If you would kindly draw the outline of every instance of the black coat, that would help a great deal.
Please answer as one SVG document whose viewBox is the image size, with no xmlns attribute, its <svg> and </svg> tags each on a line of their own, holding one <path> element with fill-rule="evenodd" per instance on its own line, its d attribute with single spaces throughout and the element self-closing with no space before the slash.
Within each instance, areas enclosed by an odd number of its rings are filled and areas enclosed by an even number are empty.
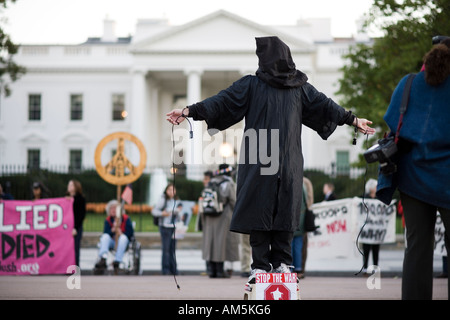
<svg viewBox="0 0 450 320">
<path fill-rule="evenodd" d="M 257 76 L 246 76 L 235 82 L 227 89 L 210 98 L 189 107 L 189 115 L 195 120 L 206 120 L 209 129 L 225 130 L 245 118 L 245 126 L 237 179 L 237 199 L 230 227 L 231 232 L 249 233 L 253 230 L 295 231 L 298 226 L 302 201 L 303 171 L 303 160 L 301 138 L 302 124 L 312 128 L 324 139 L 333 133 L 337 125 L 351 124 L 353 116 L 308 83 L 306 76 L 295 68 L 288 47 L 275 36 L 265 38 L 257 38 L 257 53 L 260 58 L 260 67 L 257 72 Z M 268 135 L 267 143 L 264 150 L 271 150 L 271 138 L 277 146 L 278 158 L 269 163 L 260 157 L 261 139 Z M 246 134 L 251 138 L 256 134 L 258 143 L 246 143 Z M 264 53 L 263 45 L 273 51 L 271 56 Z M 270 69 L 270 61 L 273 61 L 274 68 Z M 254 164 L 255 151 L 257 160 Z M 275 165 L 275 170 L 268 169 Z M 278 132 L 278 141 L 275 140 Z"/>
</svg>

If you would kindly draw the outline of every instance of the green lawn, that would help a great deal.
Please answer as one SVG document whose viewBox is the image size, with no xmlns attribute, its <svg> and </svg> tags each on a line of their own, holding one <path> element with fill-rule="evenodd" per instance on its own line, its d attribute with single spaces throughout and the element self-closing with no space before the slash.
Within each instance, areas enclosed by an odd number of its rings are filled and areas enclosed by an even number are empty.
<svg viewBox="0 0 450 320">
<path fill-rule="evenodd" d="M 136 223 L 135 232 L 159 232 L 158 227 L 153 224 L 153 218 L 151 214 L 145 213 L 147 214 L 129 214 L 130 218 Z M 91 213 L 87 213 L 83 226 L 83 230 L 87 232 L 102 232 L 104 224 L 105 218 L 105 214 Z M 402 226 L 402 221 L 400 217 L 396 217 L 396 234 L 403 234 L 404 230 Z M 189 223 L 188 232 L 195 232 L 195 226 L 197 215 L 193 215 Z"/>
<path fill-rule="evenodd" d="M 136 223 L 135 230 L 137 232 L 159 232 L 158 227 L 154 225 L 153 220 L 153 215 L 146 213 L 144 214 L 128 214 L 132 221 Z M 87 213 L 83 225 L 83 231 L 88 232 L 102 232 L 103 230 L 105 218 L 105 214 L 91 213 Z M 188 232 L 194 232 L 197 215 L 193 215 L 189 223 Z"/>
</svg>

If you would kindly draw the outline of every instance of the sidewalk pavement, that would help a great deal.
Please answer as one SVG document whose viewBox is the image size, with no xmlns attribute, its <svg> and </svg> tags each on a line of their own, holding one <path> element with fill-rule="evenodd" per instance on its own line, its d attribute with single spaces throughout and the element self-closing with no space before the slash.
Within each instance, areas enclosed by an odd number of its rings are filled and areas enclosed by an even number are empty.
<svg viewBox="0 0 450 320">
<path fill-rule="evenodd" d="M 101 309 L 101 317 L 105 317 L 105 310 L 113 310 L 115 316 L 117 311 L 127 310 L 126 316 L 130 316 L 130 311 L 138 317 L 154 307 L 173 313 L 186 306 L 208 306 L 213 299 L 221 310 L 224 306 L 237 305 L 243 305 L 245 280 L 239 276 L 233 276 L 227 279 L 211 279 L 207 276 L 191 275 L 180 275 L 175 278 L 180 287 L 178 290 L 173 276 L 149 275 L 136 276 L 126 275 L 82 276 L 78 278 L 79 287 L 75 286 L 77 282 L 68 276 L 42 275 L 40 276 L 0 276 L 0 300 L 32 299 L 47 300 L 70 300 L 70 305 L 63 309 L 69 312 L 78 312 L 73 300 L 146 300 L 145 304 L 133 304 L 132 309 L 123 304 L 115 304 L 110 306 L 99 304 L 89 310 L 89 314 Z M 307 277 L 299 281 L 300 300 L 347 300 L 351 302 L 358 300 L 401 300 L 401 278 L 380 278 L 379 287 L 372 288 L 369 284 L 373 284 L 372 279 L 360 276 L 354 277 Z M 448 300 L 447 287 L 447 279 L 434 279 L 433 286 L 433 300 Z M 294 312 L 299 312 L 301 304 L 280 304 L 280 315 L 285 315 L 287 309 L 292 308 Z M 21 314 L 29 310 L 35 316 L 36 308 L 26 308 L 22 304 L 13 309 L 20 310 Z M 349 305 L 330 309 L 334 312 L 345 310 Z M 329 309 L 322 310 L 323 305 L 319 305 L 317 310 L 321 315 Z M 271 318 L 278 313 L 271 309 Z M 159 300 L 151 305 L 148 300 Z M 253 301 L 258 305 L 265 302 Z M 165 312 L 164 317 L 169 318 L 169 314 Z M 398 316 L 404 316 L 404 312 L 409 306 Z M 352 312 L 356 312 L 354 308 L 347 311 Z M 439 305 L 432 305 L 434 310 Z M 271 308 L 277 306 L 271 303 Z M 369 309 L 373 312 L 378 309 Z M 160 300 L 166 300 L 165 304 Z"/>
<path fill-rule="evenodd" d="M 81 276 L 50 275 L 32 276 L 0 276 L 0 300 L 32 299 L 49 300 L 112 300 L 147 300 L 144 308 L 149 309 L 148 300 L 165 300 L 167 303 L 155 302 L 154 307 L 166 307 L 166 310 L 176 316 L 181 308 L 187 309 L 193 306 L 209 306 L 214 299 L 214 312 L 218 314 L 232 304 L 240 305 L 237 301 L 244 299 L 244 291 L 246 279 L 241 277 L 239 263 L 233 264 L 233 277 L 226 279 L 212 279 L 205 275 L 199 275 L 206 269 L 199 250 L 177 250 L 177 258 L 180 275 L 175 276 L 160 276 L 161 251 L 156 249 L 142 251 L 142 275 L 92 275 L 92 268 L 96 260 L 97 250 L 93 248 L 83 248 L 81 252 Z M 354 275 L 361 267 L 362 257 L 349 258 L 308 259 L 306 277 L 299 282 L 300 296 L 302 300 L 401 300 L 401 266 L 404 250 L 380 250 L 380 264 L 381 272 L 377 288 L 375 278 L 371 276 Z M 448 300 L 447 284 L 449 279 L 433 279 L 433 300 Z M 271 315 L 285 314 L 287 307 L 297 308 L 298 305 L 270 304 Z M 442 261 L 437 256 L 434 267 L 436 272 L 440 271 Z"/>
<path fill-rule="evenodd" d="M 176 256 L 180 273 L 177 277 L 160 275 L 161 265 L 161 249 L 146 249 L 141 252 L 141 275 L 92 275 L 93 267 L 97 259 L 97 248 L 82 248 L 80 256 L 81 275 L 0 276 L 0 300 L 32 299 L 49 300 L 117 300 L 166 300 L 165 305 L 158 302 L 154 306 L 164 306 L 175 315 L 182 308 L 210 305 L 204 300 L 216 300 L 214 312 L 218 313 L 236 302 L 228 302 L 243 300 L 246 279 L 240 276 L 240 262 L 233 263 L 233 276 L 227 279 L 212 279 L 204 275 L 205 263 L 201 258 L 201 251 L 197 249 L 187 249 L 177 250 Z M 307 258 L 306 277 L 299 282 L 301 300 L 401 300 L 401 275 L 403 250 L 381 250 L 379 259 L 380 269 L 379 286 L 374 288 L 375 276 L 354 275 L 361 269 L 362 257 L 317 259 L 313 257 Z M 448 299 L 447 284 L 449 279 L 433 279 L 433 299 L 442 300 Z M 287 305 L 270 304 L 272 314 L 285 314 Z M 442 257 L 434 257 L 434 270 L 438 274 L 442 267 Z M 149 306 L 146 301 L 145 309 Z"/>
</svg>

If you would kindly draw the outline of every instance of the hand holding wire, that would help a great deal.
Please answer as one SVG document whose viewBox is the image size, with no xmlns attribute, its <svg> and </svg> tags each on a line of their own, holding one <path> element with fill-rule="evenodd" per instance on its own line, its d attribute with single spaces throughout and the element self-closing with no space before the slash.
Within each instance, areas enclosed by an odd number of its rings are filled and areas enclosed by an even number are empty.
<svg viewBox="0 0 450 320">
<path fill-rule="evenodd" d="M 182 122 L 187 118 L 189 112 L 188 108 L 183 108 L 185 109 L 175 109 L 170 112 L 166 114 L 167 118 L 167 121 L 174 125 L 178 125 Z"/>
<path fill-rule="evenodd" d="M 375 129 L 368 126 L 372 124 L 372 121 L 367 120 L 367 119 L 355 117 L 353 124 L 358 130 L 360 132 L 364 134 L 372 135 L 375 134 Z"/>
</svg>

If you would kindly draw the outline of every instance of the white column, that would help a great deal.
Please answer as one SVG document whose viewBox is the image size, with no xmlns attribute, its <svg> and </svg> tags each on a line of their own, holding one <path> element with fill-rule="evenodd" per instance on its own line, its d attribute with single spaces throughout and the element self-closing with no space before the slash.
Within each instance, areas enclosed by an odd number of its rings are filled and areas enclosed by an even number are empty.
<svg viewBox="0 0 450 320">
<path fill-rule="evenodd" d="M 203 148 L 202 144 L 203 128 L 203 121 L 192 121 L 193 137 L 188 144 L 186 150 L 186 155 L 185 159 L 187 166 L 187 178 L 194 180 L 201 180 L 203 175 L 202 168 L 202 161 Z M 201 101 L 201 76 L 203 72 L 201 69 L 192 69 L 184 71 L 187 76 L 187 106 Z"/>
<path fill-rule="evenodd" d="M 147 96 L 146 87 L 146 70 L 142 69 L 133 69 L 132 72 L 132 84 L 131 103 L 131 107 L 129 112 L 130 122 L 130 133 L 136 136 L 144 145 L 146 149 L 147 155 L 147 163 L 148 161 L 148 140 L 145 133 L 145 123 L 147 119 L 146 100 L 146 94 Z M 135 159 L 139 159 L 138 154 Z M 133 160 L 135 157 L 133 154 Z"/>
<path fill-rule="evenodd" d="M 160 94 L 160 89 L 157 83 L 153 78 L 148 79 L 147 88 L 149 94 L 147 118 L 145 119 L 146 127 L 145 133 L 148 138 L 148 153 L 149 159 L 148 164 L 151 166 L 160 166 L 168 163 L 167 158 L 165 158 L 161 146 L 165 137 L 163 133 L 165 128 L 168 124 L 161 115 L 165 115 L 166 114 L 160 106 L 159 104 Z"/>
</svg>

